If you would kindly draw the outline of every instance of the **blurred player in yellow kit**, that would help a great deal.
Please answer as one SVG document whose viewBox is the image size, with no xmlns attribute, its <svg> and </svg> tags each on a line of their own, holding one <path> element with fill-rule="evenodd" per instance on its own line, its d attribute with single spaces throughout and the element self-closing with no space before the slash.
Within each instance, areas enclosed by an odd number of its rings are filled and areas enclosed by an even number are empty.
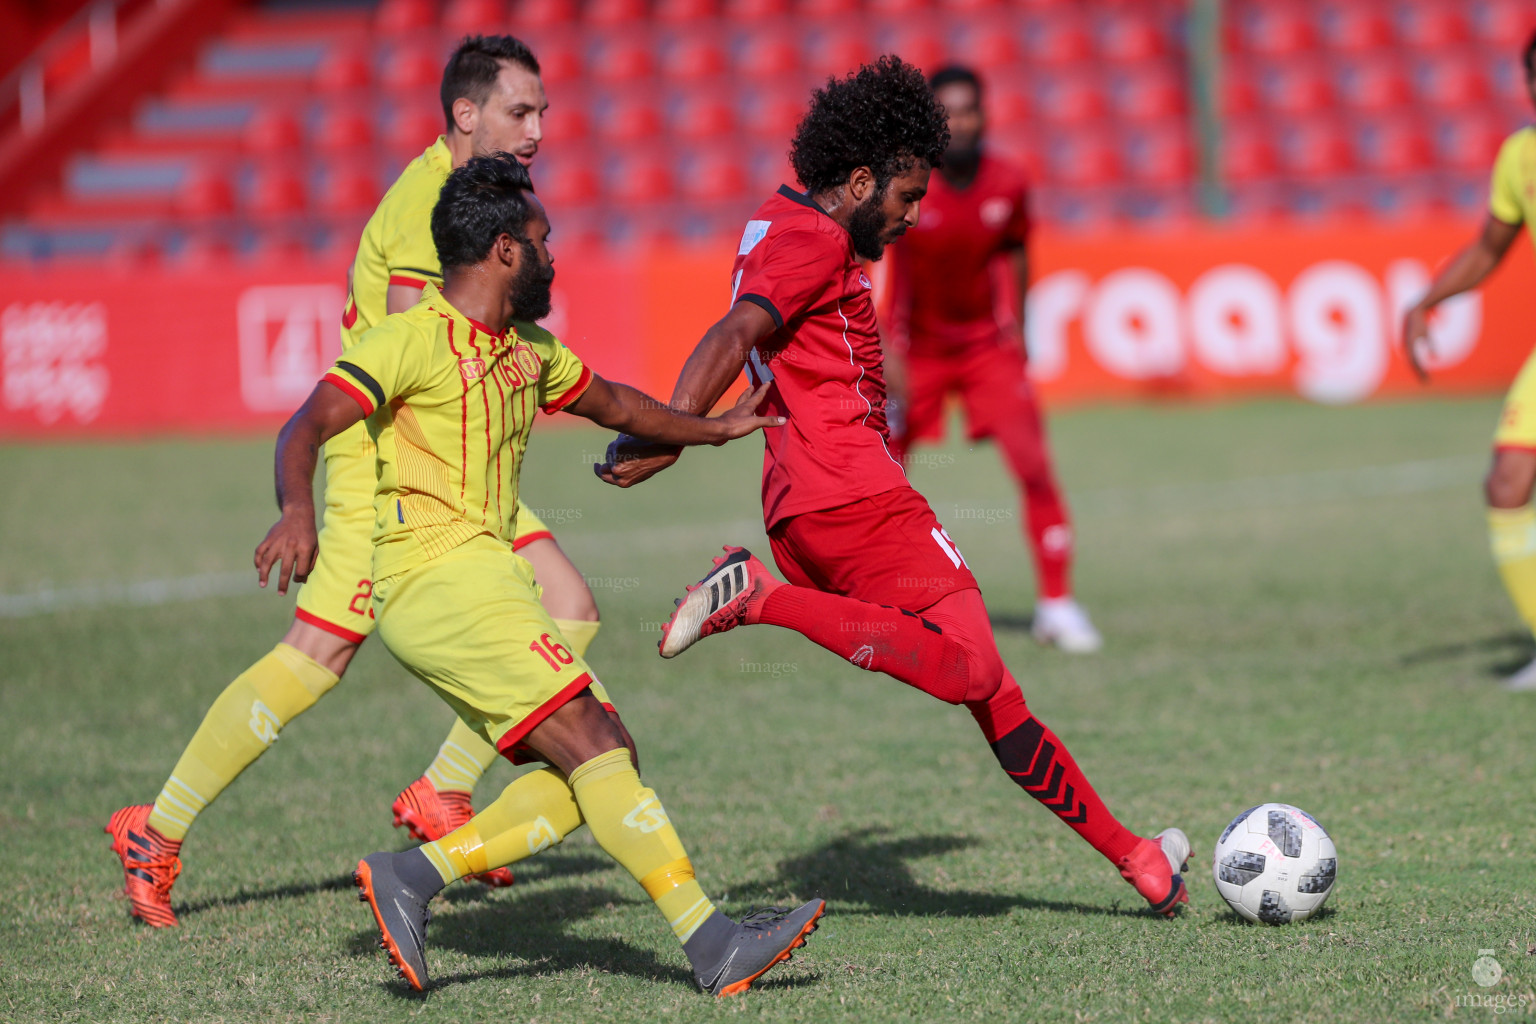
<svg viewBox="0 0 1536 1024">
<path fill-rule="evenodd" d="M 276 476 L 281 517 L 255 551 L 263 585 L 276 564 L 280 589 L 308 572 L 316 558 L 312 481 L 319 445 L 365 420 L 378 449 L 371 603 L 382 639 L 395 657 L 453 707 L 467 726 L 510 759 L 525 753 L 550 765 L 517 778 L 487 810 L 442 840 L 399 853 L 375 852 L 359 862 L 354 878 L 371 910 L 390 958 L 413 989 L 428 987 L 424 942 L 431 898 L 452 880 L 535 854 L 585 823 L 598 843 L 638 881 L 666 917 L 704 990 L 718 996 L 740 992 L 805 941 L 825 908 L 817 898 L 794 910 L 774 908 L 737 923 L 716 910 L 695 879 L 692 864 L 659 798 L 639 780 L 625 737 L 601 702 L 591 671 L 538 601 L 532 566 L 515 552 L 519 476 L 536 409 L 565 411 L 661 444 L 719 444 L 786 420 L 754 413 L 767 388 L 752 390 L 729 412 L 710 418 L 681 413 L 629 387 L 599 378 L 536 321 L 547 315 L 554 268 L 547 246 L 549 223 L 524 167 L 505 155 L 473 158 L 450 174 L 430 222 L 444 276 L 442 291 L 429 284 L 419 305 L 386 319 L 344 354 L 278 436 Z"/>
<path fill-rule="evenodd" d="M 374 626 L 370 539 L 374 526 L 375 447 L 361 424 L 325 445 L 325 509 L 319 559 L 298 596 L 294 623 L 277 647 L 230 684 L 215 701 L 153 804 L 135 805 L 116 811 L 106 829 L 123 864 L 132 915 L 156 927 L 177 924 L 168 893 L 180 871 L 179 846 L 199 813 L 272 744 L 284 727 L 334 686 Z M 342 349 L 348 350 L 389 314 L 411 308 L 441 275 L 430 227 L 430 215 L 449 172 L 476 154 L 506 151 L 526 166 L 534 160 L 542 135 L 541 122 L 547 104 L 536 58 L 522 42 L 508 36 L 466 38 L 446 64 L 440 91 L 448 129 L 394 183 L 365 227 L 349 277 L 349 296 L 342 318 Z M 400 793 L 393 806 L 394 822 L 425 842 L 442 837 L 472 817 L 471 792 L 497 752 L 461 722 L 456 722 L 424 775 Z M 575 651 L 583 654 L 598 630 L 598 612 L 583 579 L 536 516 L 520 507 L 514 548 L 533 565 L 546 607 Z M 511 885 L 512 875 L 504 869 L 483 874 L 480 879 L 490 885 Z"/>
<path fill-rule="evenodd" d="M 1495 435 L 1493 460 L 1485 481 L 1490 547 L 1506 588 L 1522 620 L 1536 634 L 1536 511 L 1530 503 L 1536 484 L 1536 354 L 1534 350 L 1517 376 L 1507 396 Z M 1424 297 L 1405 314 L 1402 330 L 1406 355 L 1421 377 L 1426 376 L 1424 355 L 1433 353 L 1428 314 L 1440 302 L 1476 287 L 1500 264 L 1522 228 L 1536 226 L 1536 128 L 1528 126 L 1513 133 L 1500 148 L 1492 175 L 1488 215 L 1478 237 L 1449 261 L 1436 276 Z M 1536 39 L 1534 35 L 1523 52 L 1526 89 L 1536 105 Z M 1535 660 L 1504 681 L 1506 690 L 1536 690 Z"/>
</svg>

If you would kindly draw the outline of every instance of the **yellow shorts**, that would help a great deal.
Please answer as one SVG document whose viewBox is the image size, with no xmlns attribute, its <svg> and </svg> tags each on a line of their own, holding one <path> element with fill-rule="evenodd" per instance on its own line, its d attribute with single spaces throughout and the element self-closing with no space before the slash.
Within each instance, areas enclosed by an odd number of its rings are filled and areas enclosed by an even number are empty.
<svg viewBox="0 0 1536 1024">
<path fill-rule="evenodd" d="M 519 747 L 526 736 L 551 713 L 590 686 L 601 702 L 611 705 L 582 658 L 571 649 L 541 604 L 531 565 L 502 542 L 484 534 L 407 571 L 377 581 L 371 593 L 381 639 L 400 662 L 452 706 L 463 721 L 515 763 L 538 757 Z"/>
<path fill-rule="evenodd" d="M 1521 449 L 1536 450 L 1536 350 L 1534 350 L 1522 367 L 1506 397 L 1499 424 L 1495 434 L 1494 443 L 1496 449 Z"/>
<path fill-rule="evenodd" d="M 357 424 L 325 444 L 325 500 L 316 566 L 298 592 L 295 618 L 358 644 L 374 631 L 375 613 L 370 601 L 372 589 L 372 536 L 375 524 L 373 501 L 376 479 L 376 449 L 362 422 Z M 554 539 L 551 531 L 519 500 L 513 550 L 539 539 Z"/>
</svg>

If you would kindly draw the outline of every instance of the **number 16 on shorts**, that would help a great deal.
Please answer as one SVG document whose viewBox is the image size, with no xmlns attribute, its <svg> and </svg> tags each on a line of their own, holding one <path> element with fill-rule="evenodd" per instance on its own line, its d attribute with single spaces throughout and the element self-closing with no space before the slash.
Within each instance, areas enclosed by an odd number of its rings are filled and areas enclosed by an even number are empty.
<svg viewBox="0 0 1536 1024">
<path fill-rule="evenodd" d="M 553 671 L 560 672 L 575 661 L 574 655 L 564 646 L 553 639 L 551 633 L 542 633 L 538 640 L 529 644 L 529 650 L 541 656 Z"/>
</svg>

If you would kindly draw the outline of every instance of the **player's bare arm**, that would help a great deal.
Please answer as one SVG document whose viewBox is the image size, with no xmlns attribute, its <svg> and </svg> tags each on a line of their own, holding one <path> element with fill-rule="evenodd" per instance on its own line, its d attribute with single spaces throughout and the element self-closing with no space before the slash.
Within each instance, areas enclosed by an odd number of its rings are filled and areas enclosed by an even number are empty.
<svg viewBox="0 0 1536 1024">
<path fill-rule="evenodd" d="M 1428 381 L 1428 375 L 1423 358 L 1434 351 L 1428 331 L 1428 314 L 1440 302 L 1478 286 L 1501 262 L 1523 225 L 1519 223 L 1509 224 L 1489 214 L 1478 237 L 1454 256 L 1435 277 L 1428 291 L 1421 300 L 1405 313 L 1402 328 L 1404 350 L 1410 364 L 1421 381 Z"/>
<path fill-rule="evenodd" d="M 565 410 L 646 442 L 671 446 L 704 444 L 719 445 L 766 427 L 783 425 L 785 418 L 776 416 L 758 416 L 755 412 L 767 393 L 767 384 L 745 391 L 732 408 L 717 416 L 701 416 L 675 409 L 627 385 L 595 377 L 588 388 Z"/>
<path fill-rule="evenodd" d="M 357 402 L 331 383 L 321 382 L 279 433 L 276 451 L 275 479 L 280 518 L 257 547 L 254 558 L 260 586 L 266 587 L 272 566 L 278 566 L 278 591 L 285 594 L 290 580 L 303 583 L 314 566 L 318 550 L 312 482 L 322 444 L 364 418 Z"/>
<path fill-rule="evenodd" d="M 720 320 L 707 330 L 683 367 L 668 406 L 675 411 L 697 415 L 712 408 L 739 375 L 751 349 L 777 328 L 770 314 L 752 302 L 739 302 Z M 609 445 L 605 463 L 594 467 L 600 479 L 620 487 L 629 487 L 648 479 L 676 461 L 682 450 L 675 445 L 660 444 L 635 436 L 634 431 L 624 431 Z M 757 394 L 759 402 L 765 387 L 746 392 L 742 400 Z"/>
</svg>

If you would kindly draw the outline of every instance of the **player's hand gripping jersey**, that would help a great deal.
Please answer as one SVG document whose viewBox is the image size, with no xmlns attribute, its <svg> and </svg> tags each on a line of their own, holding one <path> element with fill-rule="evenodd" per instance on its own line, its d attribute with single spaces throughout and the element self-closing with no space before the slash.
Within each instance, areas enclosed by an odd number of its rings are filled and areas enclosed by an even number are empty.
<svg viewBox="0 0 1536 1024">
<path fill-rule="evenodd" d="M 849 235 L 808 197 L 785 186 L 758 209 L 746 227 L 733 268 L 733 302 L 753 302 L 768 312 L 779 328 L 752 351 L 747 368 L 754 385 L 773 380 L 761 414 L 788 416 L 787 425 L 765 429 L 763 504 L 766 527 L 796 514 L 841 506 L 907 484 L 903 469 L 888 449 L 882 355 L 870 282 L 856 259 Z"/>
<path fill-rule="evenodd" d="M 359 402 L 378 448 L 379 475 L 374 498 L 374 580 L 400 573 L 483 534 L 511 544 L 516 530 L 519 472 L 536 411 L 556 411 L 578 398 L 590 384 L 592 374 L 573 353 L 541 327 L 523 322 L 499 332 L 462 315 L 429 283 L 419 305 L 384 322 L 343 354 L 325 378 Z"/>
<path fill-rule="evenodd" d="M 892 288 L 891 313 L 893 341 L 917 355 L 946 355 L 976 343 L 991 343 L 999 339 L 998 292 L 993 274 L 996 258 L 1026 245 L 1030 228 L 1024 177 L 1004 162 L 983 155 L 975 179 L 964 190 L 957 190 L 938 173 L 932 174 L 919 223 L 889 250 Z"/>
</svg>

